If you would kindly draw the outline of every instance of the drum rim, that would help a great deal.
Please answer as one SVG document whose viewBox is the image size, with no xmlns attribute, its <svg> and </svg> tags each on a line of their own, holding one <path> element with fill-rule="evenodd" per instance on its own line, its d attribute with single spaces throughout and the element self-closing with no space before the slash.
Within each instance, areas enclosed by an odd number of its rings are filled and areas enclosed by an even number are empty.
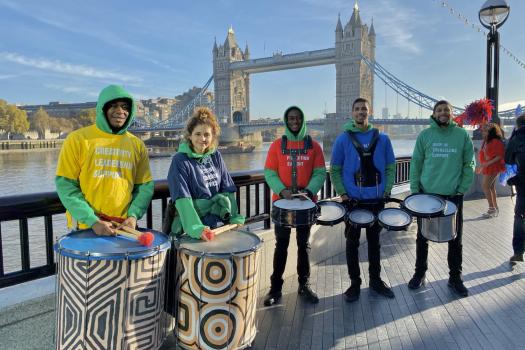
<svg viewBox="0 0 525 350">
<path fill-rule="evenodd" d="M 421 218 L 430 218 L 442 216 L 446 208 L 446 200 L 437 195 L 428 193 L 415 193 L 406 197 L 401 204 L 403 208 L 404 209 L 414 216 Z M 433 197 L 437 199 L 442 203 L 442 207 L 439 211 L 428 213 L 430 212 L 424 212 L 416 211 L 412 209 L 406 205 L 406 201 L 417 196 L 428 196 Z"/>
<path fill-rule="evenodd" d="M 457 238 L 457 231 L 454 236 L 454 237 L 449 240 L 444 240 L 438 241 L 440 240 L 431 239 L 425 236 L 425 234 L 423 234 L 423 230 L 421 233 L 424 238 L 430 241 L 437 243 L 446 243 L 451 241 Z"/>
<path fill-rule="evenodd" d="M 401 208 L 384 208 L 378 213 L 377 218 L 380 225 L 384 228 L 390 231 L 400 231 L 405 230 L 412 224 L 413 220 L 412 216 L 405 210 Z M 401 211 L 402 213 L 407 215 L 409 220 L 408 221 L 408 222 L 402 225 L 393 225 L 386 223 L 385 222 L 381 220 L 381 213 L 385 211 L 390 211 L 392 210 Z"/>
<path fill-rule="evenodd" d="M 345 206 L 341 203 L 336 201 L 328 200 L 322 200 L 317 202 L 317 205 L 320 207 L 327 205 L 335 206 L 340 208 L 343 212 L 342 216 L 336 219 L 332 220 L 324 220 L 320 219 L 321 215 L 320 213 L 318 217 L 316 222 L 318 225 L 325 226 L 332 226 L 341 223 L 344 219 L 347 213 Z"/>
<path fill-rule="evenodd" d="M 59 238 L 57 242 L 53 245 L 53 249 L 60 255 L 81 260 L 137 260 L 153 256 L 165 251 L 169 250 L 171 246 L 170 237 L 160 232 L 155 231 L 156 234 L 161 234 L 167 238 L 166 242 L 164 242 L 157 246 L 136 250 L 125 252 L 116 252 L 106 253 L 83 251 L 62 246 L 62 241 L 75 235 L 92 230 L 90 229 L 81 230 L 73 231 Z"/>
<path fill-rule="evenodd" d="M 211 257 L 220 257 L 222 258 L 227 257 L 236 256 L 240 257 L 250 255 L 250 254 L 259 250 L 264 243 L 263 239 L 257 235 L 251 232 L 243 231 L 243 234 L 248 234 L 256 238 L 260 241 L 256 245 L 248 249 L 230 252 L 228 253 L 213 253 L 197 251 L 186 247 L 181 247 L 180 244 L 182 243 L 180 238 L 178 238 L 173 238 L 173 246 L 176 251 L 184 251 L 189 253 L 187 254 L 192 256 Z M 182 238 L 188 238 L 188 236 L 183 236 Z"/>
</svg>

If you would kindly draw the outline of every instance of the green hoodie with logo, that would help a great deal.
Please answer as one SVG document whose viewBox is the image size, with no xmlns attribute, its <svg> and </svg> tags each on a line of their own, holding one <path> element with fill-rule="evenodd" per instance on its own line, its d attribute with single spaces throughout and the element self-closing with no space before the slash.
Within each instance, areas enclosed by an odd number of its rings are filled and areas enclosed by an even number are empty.
<svg viewBox="0 0 525 350">
<path fill-rule="evenodd" d="M 151 175 L 146 147 L 142 141 L 127 131 L 135 119 L 136 106 L 131 95 L 120 86 L 110 85 L 101 91 L 97 103 L 95 124 L 71 132 L 66 139 L 60 152 L 55 181 L 58 195 L 67 211 L 68 228 L 89 228 L 98 221 L 98 213 L 118 219 L 123 219 L 132 216 L 139 220 L 146 211 L 153 195 L 154 185 Z M 104 113 L 104 107 L 107 103 L 117 99 L 129 100 L 131 107 L 126 124 L 119 130 L 113 131 Z"/>
<path fill-rule="evenodd" d="M 430 121 L 430 127 L 422 131 L 418 136 L 411 160 L 410 171 L 410 189 L 413 194 L 420 192 L 447 195 L 463 194 L 469 189 L 473 181 L 475 162 L 473 144 L 466 131 L 451 120 L 445 128 L 440 127 L 431 116 Z"/>
</svg>

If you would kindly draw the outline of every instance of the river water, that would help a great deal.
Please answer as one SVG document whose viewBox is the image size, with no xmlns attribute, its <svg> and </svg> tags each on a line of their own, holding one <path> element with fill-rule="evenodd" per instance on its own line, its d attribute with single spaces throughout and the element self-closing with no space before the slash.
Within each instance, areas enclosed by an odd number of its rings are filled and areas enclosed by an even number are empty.
<svg viewBox="0 0 525 350">
<path fill-rule="evenodd" d="M 0 197 L 22 194 L 55 191 L 54 179 L 59 150 L 34 150 L 14 153 L 0 153 Z M 4 258 L 4 268 L 6 273 L 20 269 L 20 251 L 17 221 L 1 223 L 1 235 Z M 227 154 L 223 155 L 229 171 L 255 170 L 263 168 L 266 156 L 270 143 L 264 143 L 251 153 L 239 154 Z M 45 264 L 45 241 L 43 231 L 43 218 L 29 219 L 31 268 Z M 164 157 L 150 159 L 151 170 L 154 179 L 165 179 L 171 162 L 171 157 Z M 416 140 L 392 140 L 396 157 L 411 155 Z M 53 227 L 56 236 L 60 236 L 66 233 L 65 215 L 54 216 Z M 160 203 L 156 203 L 159 208 L 154 208 L 154 212 L 160 212 Z M 326 160 L 328 163 L 330 155 L 326 154 Z"/>
</svg>

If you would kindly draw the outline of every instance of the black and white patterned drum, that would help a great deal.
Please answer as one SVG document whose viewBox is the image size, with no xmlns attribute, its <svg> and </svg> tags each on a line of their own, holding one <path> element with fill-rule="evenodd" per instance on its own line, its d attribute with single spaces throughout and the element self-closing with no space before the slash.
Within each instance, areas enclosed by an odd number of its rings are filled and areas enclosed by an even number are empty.
<svg viewBox="0 0 525 350">
<path fill-rule="evenodd" d="M 272 205 L 271 216 L 273 222 L 279 225 L 288 227 L 309 226 L 315 223 L 318 215 L 318 208 L 315 203 L 310 200 L 303 200 L 296 198 L 291 200 L 285 199 L 281 199 L 274 201 Z"/>
<path fill-rule="evenodd" d="M 165 265 L 166 255 L 170 246 L 167 235 L 150 230 L 154 235 L 154 241 L 150 248 L 139 245 L 136 241 L 123 237 L 96 236 L 91 229 L 73 232 L 61 238 L 54 247 L 58 255 L 56 338 L 56 349 L 159 349 L 165 337 L 165 331 L 162 323 L 164 302 Z"/>
<path fill-rule="evenodd" d="M 402 209 L 398 208 L 386 208 L 381 210 L 378 214 L 378 221 L 381 226 L 386 229 L 390 231 L 399 231 L 406 230 L 412 222 L 412 217 L 407 212 Z"/>
<path fill-rule="evenodd" d="M 338 202 L 327 200 L 323 200 L 316 203 L 320 209 L 320 213 L 317 219 L 316 223 L 319 225 L 328 226 L 332 226 L 338 224 L 343 221 L 346 213 L 346 209 L 344 205 Z"/>
<path fill-rule="evenodd" d="M 237 230 L 233 230 L 217 236 L 213 241 L 207 242 L 184 237 L 174 242 L 177 253 L 177 281 L 176 285 L 177 313 L 177 323 L 174 331 L 178 347 L 185 349 L 238 349 L 250 346 L 256 334 L 256 309 L 258 294 L 257 290 L 262 240 L 252 233 Z"/>
<path fill-rule="evenodd" d="M 355 227 L 362 228 L 368 228 L 374 225 L 376 220 L 376 216 L 371 211 L 364 209 L 356 208 L 347 213 L 347 221 Z"/>
<path fill-rule="evenodd" d="M 441 216 L 444 212 L 446 208 L 446 201 L 440 197 L 435 195 L 429 194 L 417 193 L 408 196 L 403 200 L 402 205 L 409 213 L 416 217 L 421 218 L 428 218 Z"/>
</svg>

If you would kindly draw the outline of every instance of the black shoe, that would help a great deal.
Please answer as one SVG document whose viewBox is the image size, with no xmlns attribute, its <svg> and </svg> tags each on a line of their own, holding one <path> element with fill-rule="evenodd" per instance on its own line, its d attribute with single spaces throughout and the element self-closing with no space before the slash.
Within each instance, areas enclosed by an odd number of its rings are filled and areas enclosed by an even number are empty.
<svg viewBox="0 0 525 350">
<path fill-rule="evenodd" d="M 358 300 L 360 295 L 360 285 L 356 284 L 351 284 L 351 286 L 345 291 L 343 295 L 345 300 L 348 302 L 353 302 Z"/>
<path fill-rule="evenodd" d="M 408 287 L 410 289 L 418 289 L 424 285 L 425 285 L 426 281 L 426 279 L 425 275 L 422 276 L 414 275 L 410 281 L 409 280 Z"/>
<path fill-rule="evenodd" d="M 448 283 L 448 287 L 449 287 L 458 295 L 462 297 L 464 297 L 468 296 L 468 290 L 461 279 L 455 279 L 453 280 L 449 279 Z"/>
<path fill-rule="evenodd" d="M 514 255 L 510 257 L 510 262 L 522 262 L 524 261 L 523 257 L 523 253 L 521 254 L 514 254 Z"/>
<path fill-rule="evenodd" d="M 271 292 L 265 297 L 264 301 L 264 305 L 267 306 L 271 306 L 279 302 L 282 296 L 282 293 L 280 292 L 273 292 L 269 291 Z"/>
<path fill-rule="evenodd" d="M 395 296 L 390 287 L 386 285 L 387 284 L 383 281 L 379 279 L 379 280 L 370 282 L 370 288 L 375 291 L 375 292 L 388 298 L 394 298 Z"/>
<path fill-rule="evenodd" d="M 306 299 L 310 302 L 314 304 L 318 303 L 319 299 L 317 295 L 311 288 L 309 284 L 304 284 L 306 285 L 301 285 L 298 290 L 298 294 Z"/>
</svg>

